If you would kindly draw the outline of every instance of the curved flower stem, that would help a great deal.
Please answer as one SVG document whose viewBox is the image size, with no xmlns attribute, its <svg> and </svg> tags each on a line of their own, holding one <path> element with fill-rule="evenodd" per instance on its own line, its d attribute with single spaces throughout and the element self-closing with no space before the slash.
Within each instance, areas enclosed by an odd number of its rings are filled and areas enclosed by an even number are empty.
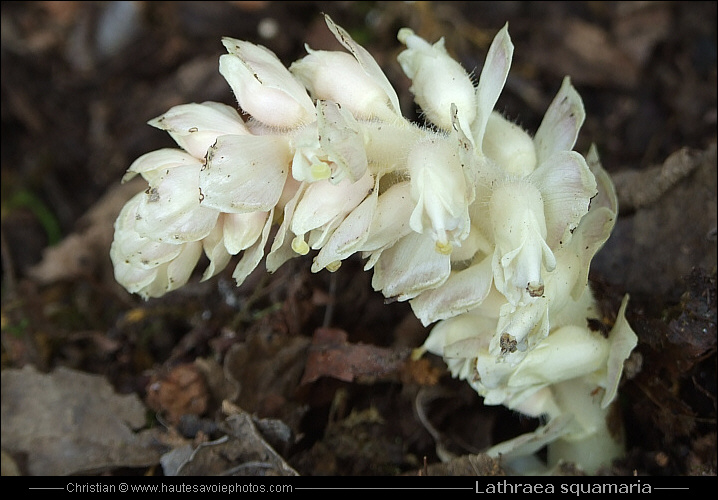
<svg viewBox="0 0 718 500">
<path fill-rule="evenodd" d="M 556 466 L 560 461 L 573 462 L 589 474 L 595 474 L 601 467 L 610 466 L 612 461 L 623 456 L 625 452 L 623 421 L 615 415 L 617 400 L 604 408 L 600 406 L 604 390 L 584 378 L 578 378 L 554 385 L 552 389 L 559 406 L 565 408 L 576 417 L 571 431 L 548 445 L 548 467 Z"/>
</svg>

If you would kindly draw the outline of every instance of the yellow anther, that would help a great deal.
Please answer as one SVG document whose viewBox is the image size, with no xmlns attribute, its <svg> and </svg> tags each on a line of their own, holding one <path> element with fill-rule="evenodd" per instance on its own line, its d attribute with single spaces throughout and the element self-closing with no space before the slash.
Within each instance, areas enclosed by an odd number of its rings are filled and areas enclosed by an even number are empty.
<svg viewBox="0 0 718 500">
<path fill-rule="evenodd" d="M 291 248 L 297 253 L 301 255 L 306 255 L 309 251 L 309 245 L 304 241 L 303 236 L 296 236 L 292 241 Z"/>
<path fill-rule="evenodd" d="M 327 163 L 321 162 L 320 163 L 316 163 L 311 166 L 311 173 L 312 177 L 316 180 L 321 180 L 328 179 L 331 175 L 331 169 Z"/>
<path fill-rule="evenodd" d="M 437 240 L 436 245 L 436 251 L 444 255 L 450 255 L 453 249 L 451 242 L 447 242 L 443 243 Z"/>
<path fill-rule="evenodd" d="M 342 262 L 339 260 L 332 262 L 326 266 L 326 269 L 330 272 L 334 272 L 338 270 L 341 266 Z"/>
</svg>

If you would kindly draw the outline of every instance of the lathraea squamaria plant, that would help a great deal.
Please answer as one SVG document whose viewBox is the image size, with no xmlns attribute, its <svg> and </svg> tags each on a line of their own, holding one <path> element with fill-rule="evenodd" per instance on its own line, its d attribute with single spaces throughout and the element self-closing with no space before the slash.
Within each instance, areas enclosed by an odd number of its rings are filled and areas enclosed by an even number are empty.
<svg viewBox="0 0 718 500">
<path fill-rule="evenodd" d="M 397 57 L 429 126 L 414 124 L 402 116 L 396 92 L 372 56 L 326 15 L 327 26 L 347 51 L 308 50 L 306 56 L 287 67 L 267 48 L 227 37 L 222 41 L 228 53 L 221 56 L 218 68 L 232 89 L 244 118 L 234 107 L 212 102 L 179 105 L 148 123 L 169 133 L 180 149 L 163 149 L 142 155 L 129 168 L 124 180 L 140 174 L 149 186 L 126 204 L 116 221 L 111 254 L 118 283 L 144 298 L 159 297 L 186 284 L 203 253 L 209 261 L 201 279 L 214 277 L 241 254 L 232 274 L 238 285 L 264 260 L 270 273 L 292 258 L 314 252 L 311 271 L 337 271 L 342 261 L 356 253 L 365 259 L 365 270 L 373 270 L 372 286 L 389 298 L 408 302 L 424 326 L 435 325 L 417 355 L 427 351 L 443 357 L 453 375 L 467 381 L 489 405 L 501 405 L 546 422 L 535 432 L 498 445 L 486 451 L 511 462 L 548 445 L 550 466 L 564 458 L 592 472 L 624 453 L 620 427 L 608 423 L 625 361 L 637 340 L 625 318 L 626 298 L 609 335 L 590 330 L 588 320 L 601 317 L 587 280 L 591 260 L 610 235 L 617 215 L 616 195 L 611 180 L 601 166 L 595 148 L 585 157 L 573 150 L 585 115 L 580 97 L 567 77 L 533 137 L 494 110 L 509 71 L 514 48 L 505 25 L 492 42 L 477 84 L 447 52 L 442 39 L 432 45 L 405 27 L 397 37 L 406 47 Z M 270 228 L 279 226 L 270 244 Z"/>
</svg>

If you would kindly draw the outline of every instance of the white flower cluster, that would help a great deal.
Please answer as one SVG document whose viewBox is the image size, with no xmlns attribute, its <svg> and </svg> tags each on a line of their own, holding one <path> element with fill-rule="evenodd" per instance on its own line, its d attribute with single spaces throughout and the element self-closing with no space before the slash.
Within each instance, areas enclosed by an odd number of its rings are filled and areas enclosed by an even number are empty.
<svg viewBox="0 0 718 500">
<path fill-rule="evenodd" d="M 372 286 L 389 298 L 409 302 L 424 325 L 436 323 L 423 349 L 444 357 L 454 376 L 466 379 L 489 404 L 501 404 L 529 415 L 555 418 L 580 415 L 567 395 L 580 386 L 585 401 L 604 412 L 615 396 L 624 361 L 637 342 L 624 317 L 625 303 L 609 336 L 589 330 L 586 318 L 600 318 L 588 284 L 589 262 L 610 235 L 617 213 L 616 194 L 594 150 L 586 158 L 573 150 L 585 114 L 581 99 L 566 77 L 534 137 L 493 110 L 505 83 L 514 51 L 506 26 L 497 33 L 477 84 L 445 50 L 443 39 L 432 45 L 405 27 L 397 36 L 406 47 L 397 59 L 412 84 L 410 89 L 430 126 L 420 126 L 403 118 L 395 91 L 373 57 L 327 16 L 326 24 L 347 52 L 307 49 L 308 55 L 286 68 L 274 54 L 262 46 L 230 38 L 222 39 L 228 53 L 220 57 L 220 71 L 234 92 L 245 119 L 233 107 L 211 102 L 177 106 L 149 123 L 168 132 L 182 149 L 163 149 L 143 155 L 131 165 L 125 179 L 140 173 L 150 186 L 127 203 L 116 222 L 111 255 L 119 284 L 145 298 L 157 297 L 185 285 L 203 253 L 210 260 L 202 279 L 209 279 L 227 266 L 232 256 L 242 254 L 232 274 L 239 285 L 264 257 L 271 273 L 289 259 L 315 250 L 312 271 L 337 270 L 345 258 L 357 253 L 366 259 L 365 270 L 373 270 Z M 600 434 L 603 423 L 578 416 L 553 437 L 571 441 Z M 271 226 L 279 226 L 266 256 Z"/>
</svg>

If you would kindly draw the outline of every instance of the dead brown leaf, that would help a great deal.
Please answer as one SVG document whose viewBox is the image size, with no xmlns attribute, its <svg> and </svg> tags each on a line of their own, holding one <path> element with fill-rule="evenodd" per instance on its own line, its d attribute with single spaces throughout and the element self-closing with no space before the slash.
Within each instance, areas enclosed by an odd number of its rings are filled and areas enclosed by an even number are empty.
<svg viewBox="0 0 718 500">
<path fill-rule="evenodd" d="M 311 383 L 322 377 L 331 377 L 347 382 L 351 382 L 358 378 L 365 377 L 380 377 L 396 372 L 408 358 L 409 350 L 397 350 L 361 344 L 348 344 L 347 339 L 347 334 L 344 330 L 329 328 L 319 328 L 315 331 L 309 352 L 305 369 L 300 385 Z"/>
<path fill-rule="evenodd" d="M 6 452 L 27 455 L 27 473 L 31 475 L 63 475 L 95 473 L 120 467 L 143 467 L 158 463 L 160 451 L 155 448 L 147 431 L 134 432 L 145 425 L 145 407 L 135 394 L 118 395 L 105 378 L 61 367 L 48 374 L 38 372 L 34 367 L 28 365 L 21 369 L 3 369 L 1 383 L 2 446 Z"/>
<path fill-rule="evenodd" d="M 169 373 L 154 374 L 149 383 L 147 390 L 147 405 L 154 410 L 162 413 L 163 418 L 175 426 L 183 415 L 194 415 L 201 416 L 207 409 L 209 396 L 207 385 L 201 370 L 193 362 L 173 367 Z"/>
</svg>

